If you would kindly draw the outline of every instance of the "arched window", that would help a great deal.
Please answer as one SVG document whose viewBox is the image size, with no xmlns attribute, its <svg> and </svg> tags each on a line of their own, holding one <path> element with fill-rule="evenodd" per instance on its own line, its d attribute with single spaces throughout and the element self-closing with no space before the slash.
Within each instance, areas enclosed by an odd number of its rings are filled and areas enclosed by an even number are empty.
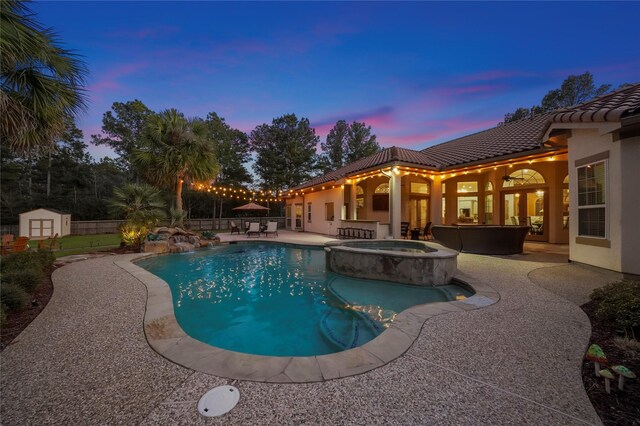
<svg viewBox="0 0 640 426">
<path fill-rule="evenodd" d="M 360 185 L 356 185 L 356 196 L 360 197 L 364 195 L 364 191 L 362 187 Z"/>
<path fill-rule="evenodd" d="M 389 194 L 390 190 L 389 188 L 390 188 L 388 183 L 382 183 L 376 187 L 374 191 L 375 194 Z"/>
<path fill-rule="evenodd" d="M 564 178 L 563 183 L 564 184 L 569 184 L 569 175 L 568 175 Z"/>
<path fill-rule="evenodd" d="M 503 177 L 503 187 L 510 187 L 528 185 L 533 185 L 546 183 L 544 177 L 538 172 L 534 170 L 530 169 L 521 169 L 513 172 L 506 177 Z"/>
<path fill-rule="evenodd" d="M 491 181 L 488 181 L 485 185 L 485 191 L 488 192 L 493 191 L 493 185 Z"/>
</svg>

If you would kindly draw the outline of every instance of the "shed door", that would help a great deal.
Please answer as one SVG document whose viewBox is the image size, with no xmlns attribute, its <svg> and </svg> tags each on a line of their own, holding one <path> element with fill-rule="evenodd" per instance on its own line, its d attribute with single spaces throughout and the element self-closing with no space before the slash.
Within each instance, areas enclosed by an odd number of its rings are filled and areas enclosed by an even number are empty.
<svg viewBox="0 0 640 426">
<path fill-rule="evenodd" d="M 29 222 L 29 234 L 30 238 L 47 238 L 53 236 L 53 219 L 31 219 Z"/>
</svg>

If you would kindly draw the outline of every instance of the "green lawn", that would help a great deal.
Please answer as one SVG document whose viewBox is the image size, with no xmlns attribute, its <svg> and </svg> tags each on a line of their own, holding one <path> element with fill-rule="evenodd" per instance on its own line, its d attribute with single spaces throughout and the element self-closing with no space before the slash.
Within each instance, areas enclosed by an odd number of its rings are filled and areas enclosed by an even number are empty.
<svg viewBox="0 0 640 426">
<path fill-rule="evenodd" d="M 95 235 L 71 236 L 66 236 L 59 239 L 61 246 L 61 250 L 54 251 L 55 258 L 75 254 L 80 254 L 88 252 L 113 248 L 119 246 L 121 240 L 119 234 L 99 234 Z M 31 240 L 28 245 L 33 248 L 38 248 L 38 240 Z"/>
</svg>

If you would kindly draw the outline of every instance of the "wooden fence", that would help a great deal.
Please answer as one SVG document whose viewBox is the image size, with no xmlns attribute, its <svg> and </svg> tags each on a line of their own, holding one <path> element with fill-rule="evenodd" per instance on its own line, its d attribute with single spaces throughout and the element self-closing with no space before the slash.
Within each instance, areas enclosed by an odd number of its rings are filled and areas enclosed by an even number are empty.
<svg viewBox="0 0 640 426">
<path fill-rule="evenodd" d="M 245 221 L 254 222 L 259 222 L 264 225 L 269 221 L 277 221 L 280 229 L 285 228 L 285 217 L 244 217 L 240 218 L 188 219 L 185 224 L 187 229 L 194 231 L 213 230 L 230 230 L 232 221 L 239 226 Z M 117 234 L 119 231 L 119 225 L 125 222 L 124 220 L 99 220 L 95 221 L 71 221 L 71 235 Z M 19 230 L 18 225 L 2 225 L 0 228 L 0 234 L 8 234 L 19 235 Z M 158 226 L 168 226 L 168 223 L 162 223 Z"/>
</svg>

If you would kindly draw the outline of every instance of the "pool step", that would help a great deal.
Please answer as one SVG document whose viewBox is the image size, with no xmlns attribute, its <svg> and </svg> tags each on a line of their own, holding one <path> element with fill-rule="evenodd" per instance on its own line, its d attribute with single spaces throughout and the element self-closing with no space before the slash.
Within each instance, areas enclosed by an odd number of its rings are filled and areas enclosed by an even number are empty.
<svg viewBox="0 0 640 426">
<path fill-rule="evenodd" d="M 351 349 L 358 346 L 358 341 L 360 333 L 358 321 L 350 314 L 340 309 L 333 308 L 326 312 L 322 317 L 320 323 L 320 329 L 324 337 L 337 348 L 342 350 Z"/>
</svg>

